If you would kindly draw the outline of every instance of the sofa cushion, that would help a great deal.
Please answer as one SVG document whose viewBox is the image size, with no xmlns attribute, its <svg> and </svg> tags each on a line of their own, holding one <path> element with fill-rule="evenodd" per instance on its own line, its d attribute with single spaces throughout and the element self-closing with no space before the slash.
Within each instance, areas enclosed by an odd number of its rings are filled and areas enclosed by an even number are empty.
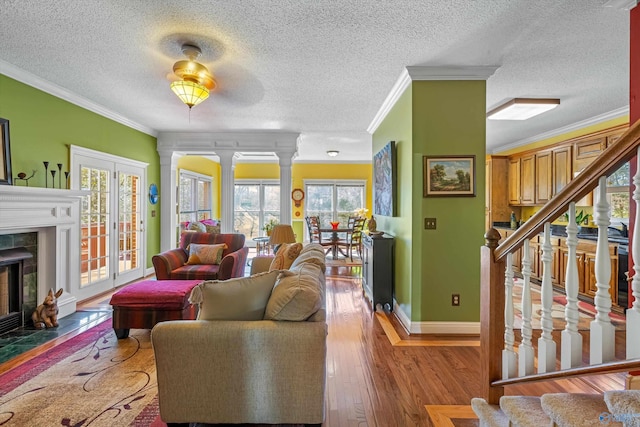
<svg viewBox="0 0 640 427">
<path fill-rule="evenodd" d="M 270 266 L 269 271 L 274 270 L 278 270 L 289 269 L 293 262 L 299 255 L 302 249 L 302 243 L 285 243 L 280 246 Z"/>
<path fill-rule="evenodd" d="M 310 317 L 321 307 L 322 299 L 319 282 L 323 273 L 319 266 L 312 263 L 307 263 L 298 267 L 296 271 L 284 270 L 275 285 L 267 304 L 264 318 L 268 320 L 301 321 L 307 320 Z"/>
<path fill-rule="evenodd" d="M 235 278 L 222 281 L 205 281 L 193 289 L 189 300 L 191 303 L 201 305 L 197 320 L 260 320 L 264 318 L 265 309 L 275 283 L 280 271 L 274 271 L 262 273 L 247 277 Z"/>
<path fill-rule="evenodd" d="M 326 270 L 325 255 L 324 251 L 321 245 L 314 243 L 312 243 L 304 246 L 299 255 L 293 262 L 290 267 L 290 269 L 294 269 L 300 265 L 307 263 L 311 263 L 316 265 L 320 267 L 324 271 Z"/>
<path fill-rule="evenodd" d="M 189 256 L 186 264 L 194 265 L 203 264 L 214 264 L 219 265 L 222 259 L 223 252 L 227 247 L 226 243 L 218 244 L 199 244 L 191 243 L 188 247 Z"/>
</svg>

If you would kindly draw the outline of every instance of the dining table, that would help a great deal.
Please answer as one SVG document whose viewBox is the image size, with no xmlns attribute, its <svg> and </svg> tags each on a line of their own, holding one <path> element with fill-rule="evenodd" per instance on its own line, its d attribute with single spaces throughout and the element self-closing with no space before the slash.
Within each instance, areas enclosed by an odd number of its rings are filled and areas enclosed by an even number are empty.
<svg viewBox="0 0 640 427">
<path fill-rule="evenodd" d="M 326 233 L 331 235 L 330 240 L 332 245 L 331 250 L 333 260 L 338 259 L 340 253 L 341 254 L 346 257 L 349 256 L 339 248 L 338 243 L 340 239 L 339 233 L 343 233 L 347 235 L 352 232 L 352 228 L 336 228 L 330 227 L 332 228 L 319 228 L 319 233 Z"/>
</svg>

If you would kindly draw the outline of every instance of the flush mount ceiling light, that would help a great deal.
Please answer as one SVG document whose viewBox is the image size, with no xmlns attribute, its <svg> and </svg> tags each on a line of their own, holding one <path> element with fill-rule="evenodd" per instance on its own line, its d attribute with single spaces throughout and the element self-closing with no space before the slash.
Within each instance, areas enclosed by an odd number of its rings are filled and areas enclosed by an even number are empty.
<svg viewBox="0 0 640 427">
<path fill-rule="evenodd" d="M 339 152 L 338 150 L 330 150 L 326 151 L 327 155 L 331 157 L 335 157 L 338 156 Z"/>
<path fill-rule="evenodd" d="M 560 104 L 560 99 L 554 99 L 520 98 L 515 98 L 495 108 L 487 113 L 487 118 L 493 120 L 525 120 L 555 108 Z"/>
<path fill-rule="evenodd" d="M 216 83 L 206 66 L 199 63 L 195 60 L 201 55 L 201 50 L 196 46 L 188 44 L 183 44 L 181 51 L 189 60 L 182 60 L 175 63 L 173 67 L 173 71 L 177 80 L 173 81 L 170 86 L 172 90 L 190 109 L 207 99 L 209 95 L 209 91 L 215 87 Z"/>
</svg>

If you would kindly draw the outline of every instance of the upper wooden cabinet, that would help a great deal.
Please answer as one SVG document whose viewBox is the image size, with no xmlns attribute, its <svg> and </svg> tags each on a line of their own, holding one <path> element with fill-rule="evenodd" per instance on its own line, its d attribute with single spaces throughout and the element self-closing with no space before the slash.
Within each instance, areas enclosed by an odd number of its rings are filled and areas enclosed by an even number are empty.
<svg viewBox="0 0 640 427">
<path fill-rule="evenodd" d="M 486 204 L 485 231 L 492 227 L 494 222 L 507 222 L 510 218 L 511 209 L 509 206 L 507 190 L 506 186 L 504 185 L 508 178 L 509 158 L 502 156 L 491 156 L 486 159 Z"/>
<path fill-rule="evenodd" d="M 571 147 L 563 147 L 552 150 L 552 160 L 553 166 L 552 170 L 553 178 L 553 194 L 554 196 L 560 192 L 572 179 L 572 166 Z"/>
<path fill-rule="evenodd" d="M 542 152 L 535 155 L 535 178 L 534 182 L 535 200 L 535 204 L 543 204 L 549 201 L 553 195 L 553 169 L 552 152 Z"/>
<path fill-rule="evenodd" d="M 509 204 L 514 205 L 521 205 L 521 166 L 520 158 L 510 158 L 508 168 L 508 194 Z"/>
<path fill-rule="evenodd" d="M 535 155 L 522 156 L 520 160 L 521 178 L 521 189 L 520 200 L 522 205 L 530 205 L 535 203 L 535 182 L 536 178 L 535 173 Z"/>
<path fill-rule="evenodd" d="M 606 147 L 606 136 L 602 136 L 596 138 L 578 141 L 573 144 L 573 150 L 574 154 L 573 159 L 573 170 L 574 174 L 580 172 L 604 151 Z"/>
</svg>

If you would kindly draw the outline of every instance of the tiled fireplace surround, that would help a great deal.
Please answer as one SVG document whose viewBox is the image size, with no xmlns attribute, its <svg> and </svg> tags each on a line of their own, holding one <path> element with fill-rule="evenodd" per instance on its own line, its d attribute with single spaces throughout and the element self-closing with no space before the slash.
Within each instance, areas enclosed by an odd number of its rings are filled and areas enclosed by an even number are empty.
<svg viewBox="0 0 640 427">
<path fill-rule="evenodd" d="M 0 236 L 6 235 L 5 241 L 11 241 L 15 235 L 26 233 L 37 233 L 37 304 L 41 303 L 50 289 L 65 289 L 58 301 L 60 319 L 76 311 L 76 304 L 80 290 L 80 198 L 90 192 L 81 191 L 0 185 Z"/>
</svg>

